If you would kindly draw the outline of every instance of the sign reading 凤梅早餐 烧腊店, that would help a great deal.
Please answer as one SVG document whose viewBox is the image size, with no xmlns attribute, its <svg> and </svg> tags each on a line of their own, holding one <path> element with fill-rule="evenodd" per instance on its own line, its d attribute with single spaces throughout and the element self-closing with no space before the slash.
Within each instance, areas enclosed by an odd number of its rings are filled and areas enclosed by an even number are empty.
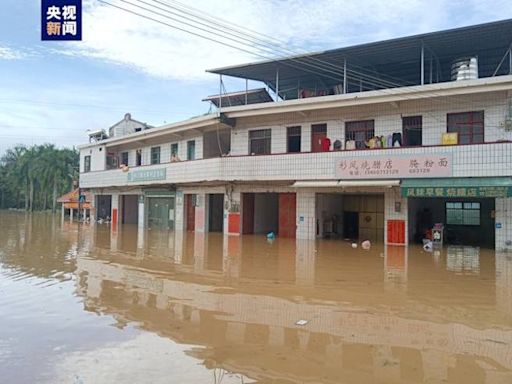
<svg viewBox="0 0 512 384">
<path fill-rule="evenodd" d="M 130 182 L 149 181 L 162 180 L 166 180 L 166 168 L 158 168 L 160 169 L 144 170 L 140 170 L 130 171 L 127 176 L 127 181 Z"/>
<path fill-rule="evenodd" d="M 344 179 L 372 179 L 379 178 L 383 179 L 392 178 L 411 178 L 434 177 L 448 177 L 452 176 L 452 156 L 448 154 L 446 155 L 436 155 L 386 156 L 354 157 L 346 159 L 341 159 L 336 161 L 335 174 L 337 178 Z"/>
<path fill-rule="evenodd" d="M 467 197 L 472 198 L 482 198 L 486 197 L 491 198 L 501 198 L 512 197 L 512 187 L 504 186 L 477 186 L 459 187 L 461 186 L 453 187 L 401 187 L 401 193 L 403 197 L 426 197 L 463 198 Z"/>
</svg>

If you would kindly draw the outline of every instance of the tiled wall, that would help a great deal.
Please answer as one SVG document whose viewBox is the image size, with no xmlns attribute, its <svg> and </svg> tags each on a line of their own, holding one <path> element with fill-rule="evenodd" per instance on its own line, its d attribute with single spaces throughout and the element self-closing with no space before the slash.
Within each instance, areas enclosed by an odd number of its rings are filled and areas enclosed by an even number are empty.
<svg viewBox="0 0 512 384">
<path fill-rule="evenodd" d="M 407 198 L 402 198 L 398 186 L 393 188 L 389 189 L 385 192 L 384 207 L 384 237 L 386 244 L 388 239 L 387 232 L 387 224 L 388 220 L 403 220 L 405 223 L 405 237 L 406 245 L 408 242 L 408 209 Z M 399 203 L 400 207 L 400 211 L 396 211 L 396 203 Z"/>
<path fill-rule="evenodd" d="M 315 204 L 315 193 L 307 191 L 300 191 L 300 189 L 297 193 L 297 212 L 297 226 L 296 239 L 315 239 L 316 235 L 316 231 Z"/>
<path fill-rule="evenodd" d="M 336 162 L 342 159 L 362 158 L 374 156 L 383 156 L 437 154 L 441 155 L 452 154 L 453 162 L 453 177 L 471 177 L 512 176 L 512 143 L 497 143 L 491 144 L 456 146 L 408 148 L 314 153 L 213 158 L 196 161 L 162 164 L 130 169 L 130 173 L 141 169 L 148 170 L 165 168 L 167 172 L 166 180 L 161 180 L 139 183 L 145 185 L 160 184 L 164 182 L 169 184 L 208 181 L 229 181 L 316 180 L 336 180 L 335 167 Z M 117 170 L 93 172 L 81 174 L 80 182 L 81 188 L 86 188 L 135 185 L 127 180 L 128 173 Z"/>
<path fill-rule="evenodd" d="M 495 246 L 496 250 L 505 250 L 512 251 L 512 198 L 497 198 L 495 208 L 496 215 L 495 219 L 496 227 Z"/>
</svg>

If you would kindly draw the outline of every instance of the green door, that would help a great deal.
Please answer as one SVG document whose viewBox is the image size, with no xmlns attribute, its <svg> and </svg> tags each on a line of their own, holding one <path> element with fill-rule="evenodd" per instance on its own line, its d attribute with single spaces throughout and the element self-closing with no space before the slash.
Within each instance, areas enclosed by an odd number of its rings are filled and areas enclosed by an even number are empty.
<svg viewBox="0 0 512 384">
<path fill-rule="evenodd" d="M 174 229 L 174 211 L 175 207 L 174 201 L 174 197 L 152 197 L 148 199 L 148 227 L 151 228 L 170 229 Z"/>
</svg>

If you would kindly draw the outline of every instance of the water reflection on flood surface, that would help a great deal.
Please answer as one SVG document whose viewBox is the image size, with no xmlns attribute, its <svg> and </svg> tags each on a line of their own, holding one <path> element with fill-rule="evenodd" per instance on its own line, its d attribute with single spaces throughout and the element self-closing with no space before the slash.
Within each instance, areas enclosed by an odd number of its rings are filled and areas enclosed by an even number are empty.
<svg viewBox="0 0 512 384">
<path fill-rule="evenodd" d="M 404 248 L 375 245 L 370 250 L 352 249 L 348 243 L 332 240 L 313 241 L 278 239 L 270 243 L 262 236 L 224 237 L 220 234 L 167 233 L 154 231 L 138 234 L 135 227 L 121 227 L 114 233 L 108 225 L 93 226 L 61 223 L 57 217 L 2 212 L 0 216 L 0 381 L 12 383 L 245 383 L 512 383 L 512 255 L 470 247 L 448 247 L 430 254 L 417 247 Z"/>
</svg>

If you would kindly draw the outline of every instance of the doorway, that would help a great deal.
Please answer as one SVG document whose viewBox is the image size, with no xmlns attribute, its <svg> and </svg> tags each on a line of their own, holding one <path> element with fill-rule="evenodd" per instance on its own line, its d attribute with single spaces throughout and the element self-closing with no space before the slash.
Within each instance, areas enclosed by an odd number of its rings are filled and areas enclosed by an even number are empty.
<svg viewBox="0 0 512 384">
<path fill-rule="evenodd" d="M 194 194 L 186 194 L 185 196 L 185 200 L 186 222 L 186 230 L 189 231 L 194 231 L 195 229 L 195 213 L 196 199 L 196 195 Z"/>
<path fill-rule="evenodd" d="M 209 194 L 208 207 L 208 232 L 223 232 L 224 210 L 224 194 Z"/>
<path fill-rule="evenodd" d="M 322 146 L 323 139 L 327 137 L 327 124 L 314 124 L 313 126 L 312 124 L 311 137 L 311 152 L 321 152 L 323 151 Z"/>
<path fill-rule="evenodd" d="M 121 195 L 121 199 L 122 215 L 121 220 L 122 224 L 138 224 L 138 195 Z"/>
</svg>

